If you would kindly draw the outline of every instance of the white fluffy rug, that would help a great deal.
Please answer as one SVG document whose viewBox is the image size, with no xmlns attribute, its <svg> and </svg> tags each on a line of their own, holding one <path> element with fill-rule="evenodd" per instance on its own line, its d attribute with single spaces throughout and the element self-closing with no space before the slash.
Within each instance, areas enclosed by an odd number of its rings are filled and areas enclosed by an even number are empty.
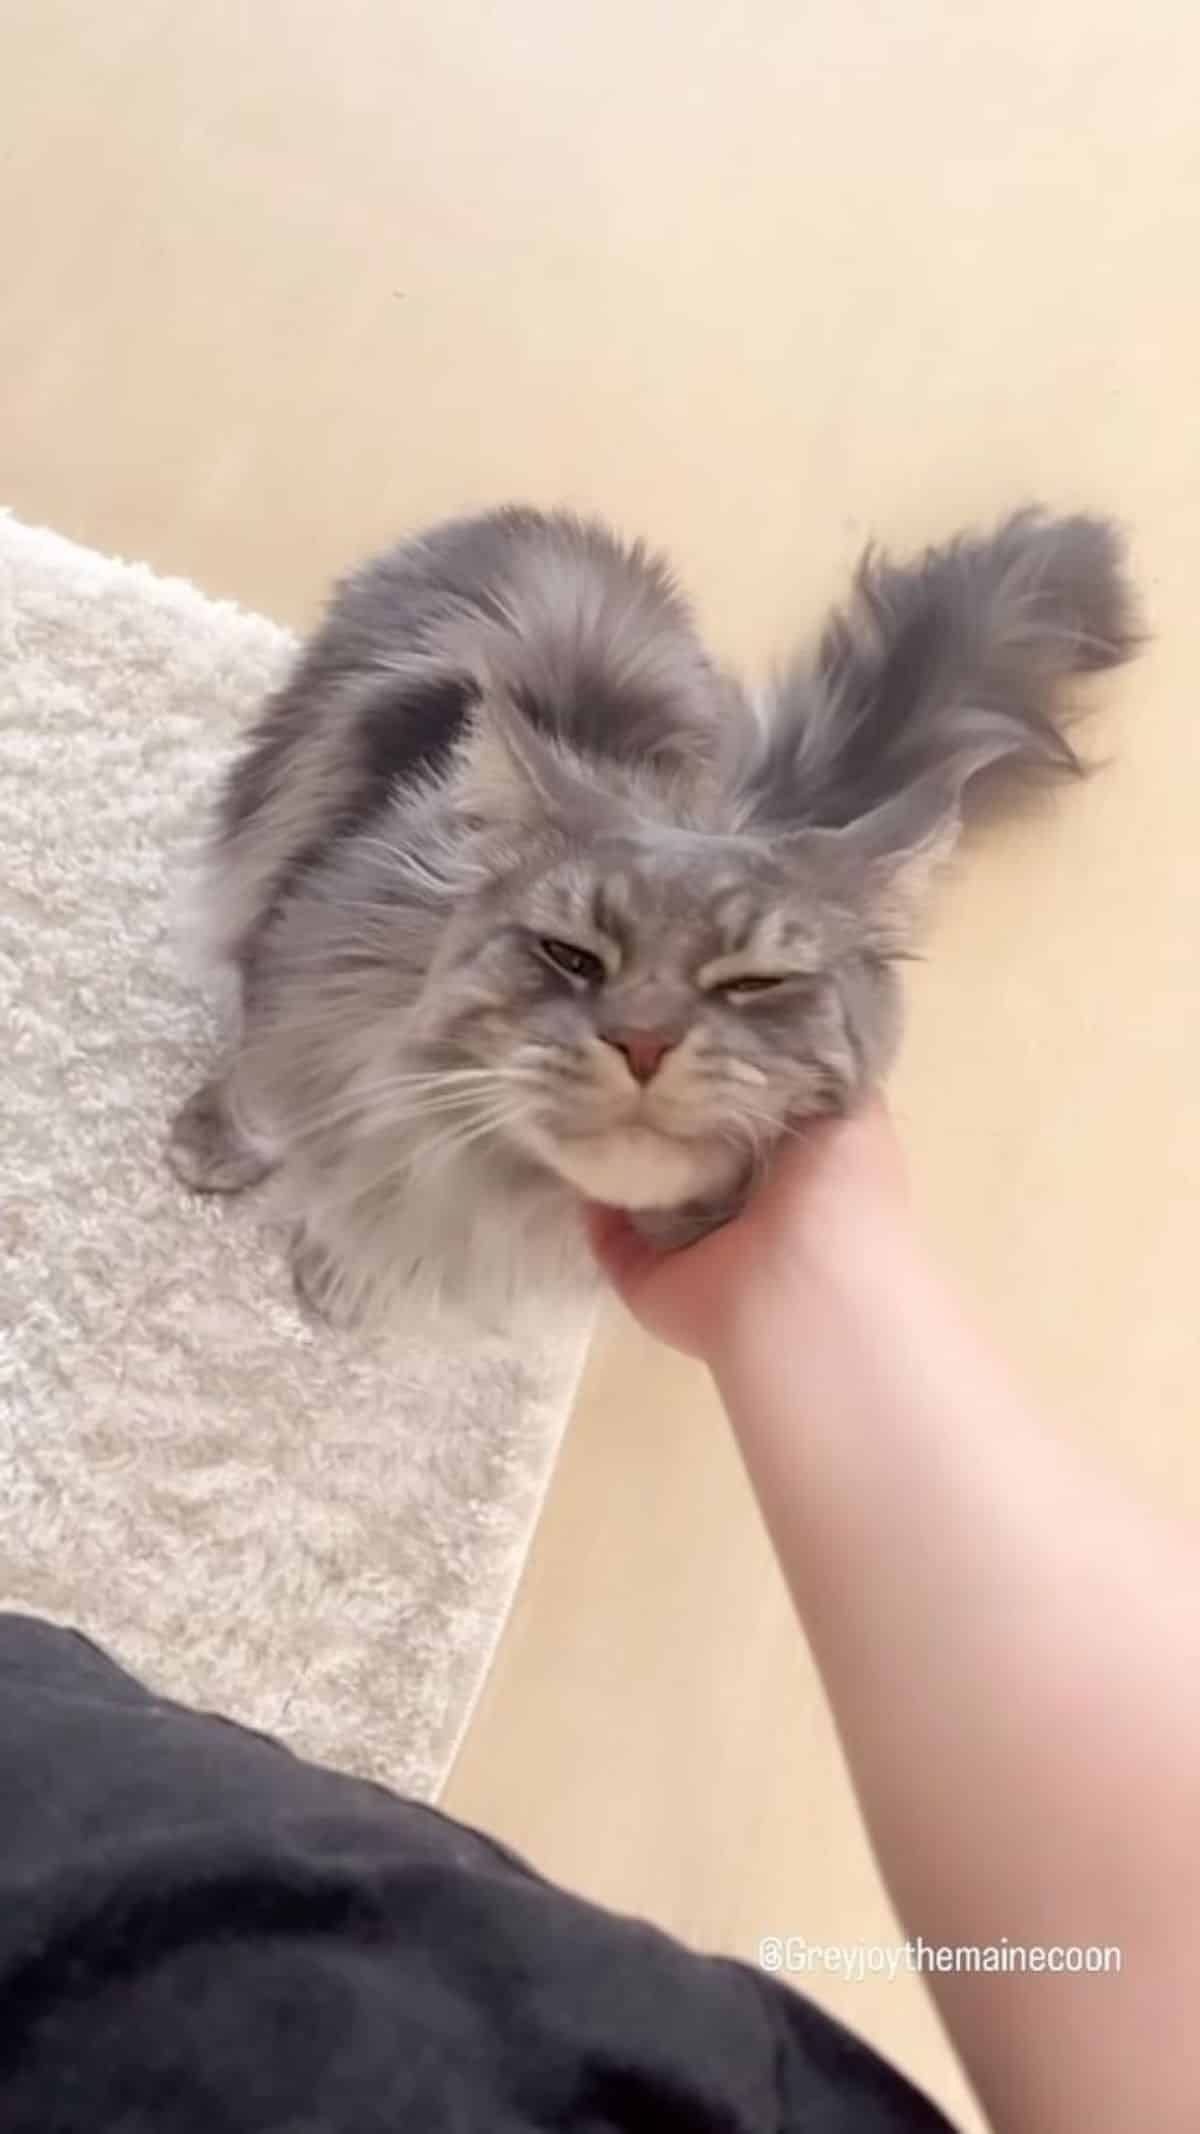
<svg viewBox="0 0 1200 2134">
<path fill-rule="evenodd" d="M 188 983 L 172 942 L 172 886 L 234 735 L 292 649 L 284 631 L 196 592 L 0 517 L 0 1008 L 4 1139 L 0 1175 L 0 1602 L 79 1625 L 159 1688 L 278 1734 L 304 1751 L 428 1797 L 444 1776 L 509 1605 L 582 1355 L 582 1329 L 533 1355 L 498 1345 L 458 1354 L 411 1342 L 374 1345 L 309 1329 L 295 1310 L 277 1238 L 266 1233 L 253 1203 L 189 1198 L 160 1160 L 167 1120 L 214 1052 L 215 1015 Z"/>
</svg>

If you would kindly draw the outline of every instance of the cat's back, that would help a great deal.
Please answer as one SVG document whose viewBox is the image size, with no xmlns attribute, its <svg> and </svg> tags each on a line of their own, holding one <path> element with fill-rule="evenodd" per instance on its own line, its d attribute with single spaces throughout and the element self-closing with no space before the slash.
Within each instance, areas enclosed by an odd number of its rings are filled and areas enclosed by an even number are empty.
<svg viewBox="0 0 1200 2134">
<path fill-rule="evenodd" d="M 496 685 L 516 696 L 535 723 L 570 728 L 572 740 L 614 750 L 641 743 L 645 720 L 633 714 L 648 703 L 653 725 L 666 698 L 683 704 L 709 687 L 710 665 L 666 561 L 639 542 L 626 542 L 599 520 L 509 505 L 481 516 L 448 520 L 373 557 L 343 579 L 287 682 L 265 707 L 226 783 L 220 806 L 214 887 L 217 954 L 242 957 L 288 889 L 322 864 L 334 847 L 397 796 L 445 769 L 478 703 Z"/>
<path fill-rule="evenodd" d="M 624 619 L 691 632 L 693 619 L 664 558 L 639 541 L 626 541 L 600 519 L 512 504 L 483 515 L 448 520 L 377 555 L 349 574 L 337 588 L 326 627 L 341 633 L 342 656 L 367 660 L 414 638 L 425 649 L 435 649 L 450 635 L 459 643 L 458 623 L 526 635 L 549 628 L 619 627 Z"/>
</svg>

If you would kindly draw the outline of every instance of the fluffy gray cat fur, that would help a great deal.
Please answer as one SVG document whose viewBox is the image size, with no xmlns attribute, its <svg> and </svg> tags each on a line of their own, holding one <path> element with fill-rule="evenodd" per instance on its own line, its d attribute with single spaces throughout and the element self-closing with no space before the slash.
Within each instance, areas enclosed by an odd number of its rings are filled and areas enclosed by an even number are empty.
<svg viewBox="0 0 1200 2134">
<path fill-rule="evenodd" d="M 814 1113 L 844 1108 L 886 1071 L 899 1033 L 898 961 L 913 948 L 933 874 L 977 794 L 1082 769 L 1070 733 L 1072 679 L 1126 659 L 1137 641 L 1119 537 L 1107 522 L 1024 511 L 900 566 L 871 551 L 816 642 L 755 700 L 711 659 L 664 560 L 589 520 L 516 508 L 437 527 L 348 577 L 282 689 L 267 703 L 223 789 L 205 872 L 205 927 L 213 958 L 237 972 L 241 1017 L 226 1062 L 178 1115 L 169 1148 L 174 1169 L 196 1189 L 232 1191 L 271 1175 L 295 1236 L 293 1270 L 308 1302 L 333 1319 L 453 1308 L 498 1326 L 591 1279 L 578 1216 L 581 1198 L 609 1201 L 681 1242 L 734 1211 L 782 1133 Z"/>
</svg>

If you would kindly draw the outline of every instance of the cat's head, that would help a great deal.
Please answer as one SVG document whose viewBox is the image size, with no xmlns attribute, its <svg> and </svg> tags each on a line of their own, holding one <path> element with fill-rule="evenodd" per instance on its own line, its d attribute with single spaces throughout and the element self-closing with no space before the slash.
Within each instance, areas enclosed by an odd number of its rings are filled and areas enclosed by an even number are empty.
<svg viewBox="0 0 1200 2134">
<path fill-rule="evenodd" d="M 1072 770 L 1080 767 L 1060 724 L 1059 684 L 1077 671 L 1114 664 L 1133 644 L 1117 542 L 1106 525 L 1023 514 L 986 539 L 960 541 L 905 570 L 868 558 L 849 604 L 778 687 L 761 721 L 714 673 L 693 668 L 675 687 L 659 641 L 649 639 L 642 676 L 626 657 L 601 734 L 576 730 L 569 702 L 532 691 L 519 673 L 495 676 L 463 755 L 456 800 L 474 852 L 419 1005 L 421 1035 L 468 1092 L 476 1075 L 481 1115 L 584 1194 L 639 1210 L 718 1200 L 794 1120 L 844 1107 L 887 1066 L 899 1025 L 896 966 L 916 936 L 931 872 L 956 839 L 964 790 L 987 769 Z"/>
<path fill-rule="evenodd" d="M 595 834 L 582 836 L 580 815 L 560 829 L 545 822 L 530 837 L 527 858 L 461 907 L 448 927 L 423 1006 L 422 1029 L 452 1063 L 495 1076 L 478 1086 L 515 1140 L 584 1194 L 638 1210 L 719 1198 L 794 1119 L 842 1108 L 887 1065 L 899 1024 L 895 965 L 910 935 L 910 899 L 930 860 L 926 850 L 897 857 L 873 832 L 813 830 L 782 839 L 641 821 L 620 828 L 603 807 Z"/>
</svg>

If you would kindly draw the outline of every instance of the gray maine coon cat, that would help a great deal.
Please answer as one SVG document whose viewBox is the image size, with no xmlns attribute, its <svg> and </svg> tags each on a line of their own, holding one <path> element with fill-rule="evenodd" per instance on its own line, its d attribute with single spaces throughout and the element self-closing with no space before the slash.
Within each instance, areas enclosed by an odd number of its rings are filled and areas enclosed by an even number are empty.
<svg viewBox="0 0 1200 2134">
<path fill-rule="evenodd" d="M 1062 684 L 1127 658 L 1135 642 L 1118 538 L 1105 522 L 1021 512 L 987 538 L 964 537 L 904 568 L 865 556 L 846 606 L 760 702 L 711 660 L 664 561 L 575 516 L 511 509 L 433 529 L 351 574 L 227 778 L 210 855 L 206 896 L 212 948 L 240 977 L 241 1027 L 226 1066 L 177 1117 L 169 1150 L 176 1173 L 198 1189 L 232 1191 L 275 1171 L 296 1230 L 294 1273 L 309 1301 L 337 1318 L 409 1300 L 458 1304 L 495 1321 L 583 1274 L 579 1196 L 620 1204 L 685 1236 L 730 1212 L 787 1122 L 846 1105 L 889 1064 L 899 1019 L 896 962 L 912 944 L 931 870 L 956 837 L 965 791 L 982 774 L 1076 772 L 1081 766 L 1063 727 Z"/>
</svg>

